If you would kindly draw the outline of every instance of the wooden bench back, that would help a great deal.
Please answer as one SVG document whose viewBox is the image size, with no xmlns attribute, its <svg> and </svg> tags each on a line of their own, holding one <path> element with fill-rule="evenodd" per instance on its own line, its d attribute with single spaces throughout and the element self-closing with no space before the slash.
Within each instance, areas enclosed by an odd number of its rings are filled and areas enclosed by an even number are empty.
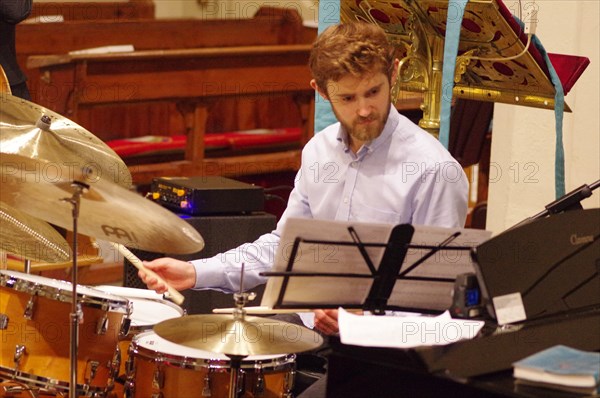
<svg viewBox="0 0 600 398">
<path fill-rule="evenodd" d="M 35 21 L 42 17 L 50 21 L 59 16 L 66 21 L 74 21 L 79 20 L 92 21 L 99 20 L 116 21 L 134 19 L 153 19 L 155 16 L 155 6 L 153 0 L 129 0 L 131 1 L 101 2 L 34 2 L 31 14 L 28 19 Z"/>
</svg>

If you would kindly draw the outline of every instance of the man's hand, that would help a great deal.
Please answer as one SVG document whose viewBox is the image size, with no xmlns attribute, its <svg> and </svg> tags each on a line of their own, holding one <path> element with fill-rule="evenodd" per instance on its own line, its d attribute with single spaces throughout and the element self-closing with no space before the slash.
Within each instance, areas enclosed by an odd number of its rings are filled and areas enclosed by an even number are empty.
<svg viewBox="0 0 600 398">
<path fill-rule="evenodd" d="M 327 309 L 325 310 L 315 310 L 314 312 L 315 316 L 314 321 L 314 325 L 315 329 L 321 332 L 326 335 L 333 335 L 339 333 L 338 318 L 338 310 Z"/>
<path fill-rule="evenodd" d="M 159 258 L 149 262 L 143 261 L 144 266 L 158 274 L 167 283 L 176 290 L 184 290 L 194 287 L 196 280 L 196 274 L 194 266 L 191 263 L 171 258 Z M 148 275 L 143 271 L 139 270 L 138 275 L 143 282 L 150 288 L 160 294 L 167 292 L 167 286 L 159 281 L 155 278 Z"/>
</svg>

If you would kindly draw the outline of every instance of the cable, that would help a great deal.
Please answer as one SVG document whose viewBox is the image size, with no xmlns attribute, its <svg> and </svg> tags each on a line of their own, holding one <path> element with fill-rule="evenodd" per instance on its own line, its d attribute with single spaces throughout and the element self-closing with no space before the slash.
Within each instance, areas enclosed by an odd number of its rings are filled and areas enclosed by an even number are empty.
<svg viewBox="0 0 600 398">
<path fill-rule="evenodd" d="M 507 57 L 489 58 L 483 57 L 471 56 L 467 57 L 468 59 L 473 60 L 494 61 L 507 61 L 515 59 L 520 57 L 525 54 L 528 50 L 531 43 L 532 38 L 533 34 L 528 34 L 527 37 L 527 41 L 524 49 L 518 54 L 513 56 Z"/>
</svg>

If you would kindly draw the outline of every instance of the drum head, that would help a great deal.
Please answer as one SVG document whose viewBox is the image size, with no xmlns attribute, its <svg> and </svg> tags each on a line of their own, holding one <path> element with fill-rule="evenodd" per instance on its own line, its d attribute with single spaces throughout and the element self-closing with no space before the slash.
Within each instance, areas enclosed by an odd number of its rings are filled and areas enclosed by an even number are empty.
<svg viewBox="0 0 600 398">
<path fill-rule="evenodd" d="M 71 282 L 8 270 L 0 270 L 0 286 L 31 294 L 35 294 L 59 301 L 66 302 L 72 302 L 72 290 L 73 286 Z M 78 299 L 84 304 L 107 306 L 111 310 L 118 310 L 125 313 L 127 309 L 128 300 L 124 298 L 95 289 L 77 284 L 76 290 Z"/>
<path fill-rule="evenodd" d="M 131 327 L 135 329 L 147 329 L 149 327 L 165 320 L 183 316 L 184 312 L 182 308 L 173 303 L 163 299 L 161 295 L 151 290 L 116 286 L 102 285 L 95 288 L 111 294 L 123 297 L 128 299 L 131 305 L 130 312 Z"/>
</svg>

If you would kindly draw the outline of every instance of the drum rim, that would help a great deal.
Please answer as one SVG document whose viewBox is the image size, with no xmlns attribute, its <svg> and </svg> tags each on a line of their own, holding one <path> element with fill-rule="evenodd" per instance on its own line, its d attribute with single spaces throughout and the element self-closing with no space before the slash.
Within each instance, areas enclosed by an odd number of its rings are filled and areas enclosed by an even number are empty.
<svg viewBox="0 0 600 398">
<path fill-rule="evenodd" d="M 177 317 L 171 317 L 162 319 L 154 323 L 144 324 L 132 324 L 135 320 L 133 316 L 135 312 L 135 302 L 148 302 L 160 304 L 176 311 L 179 315 L 179 317 L 185 316 L 186 312 L 184 308 L 166 299 L 146 297 L 136 297 L 118 293 L 119 289 L 123 289 L 125 294 L 127 290 L 135 289 L 137 288 L 105 285 L 101 285 L 92 287 L 107 294 L 114 295 L 118 297 L 122 297 L 128 300 L 127 317 L 130 321 L 127 335 L 135 335 L 146 331 L 152 328 L 157 323 L 164 320 L 176 318 Z"/>
<path fill-rule="evenodd" d="M 45 377 L 22 371 L 17 371 L 0 365 L 0 376 L 7 377 L 6 381 L 15 381 L 20 382 L 26 385 L 46 390 L 50 392 L 69 392 L 70 383 L 65 381 Z M 97 397 L 99 393 L 105 393 L 110 392 L 113 388 L 114 382 L 110 380 L 106 387 L 96 387 L 92 385 L 77 383 L 78 396 L 85 397 Z"/>
<path fill-rule="evenodd" d="M 130 344 L 128 352 L 130 357 L 139 357 L 164 366 L 181 369 L 190 369 L 194 370 L 205 369 L 212 371 L 225 371 L 230 370 L 230 361 L 225 359 L 220 358 L 216 359 L 177 355 L 144 347 L 139 344 L 139 340 L 147 336 L 155 336 L 160 337 L 153 331 L 146 331 L 134 336 Z M 242 360 L 241 369 L 255 369 L 256 365 L 260 365 L 263 372 L 277 371 L 288 368 L 290 366 L 294 367 L 296 356 L 294 353 L 275 355 L 271 358 L 257 359 L 246 359 Z M 225 355 L 222 354 L 205 351 L 208 354 Z M 180 345 L 183 349 L 187 347 Z"/>
<path fill-rule="evenodd" d="M 5 288 L 24 293 L 41 297 L 45 297 L 52 300 L 62 302 L 72 302 L 72 290 L 42 284 L 20 277 L 20 275 L 30 275 L 17 272 L 5 272 L 8 270 L 0 270 L 0 286 Z M 81 286 L 109 297 L 97 297 L 84 293 L 79 290 L 77 292 L 77 301 L 89 307 L 98 308 L 112 312 L 117 312 L 128 313 L 129 301 L 125 298 L 100 291 L 86 286 Z M 59 281 L 67 286 L 72 287 L 72 283 L 67 281 Z M 57 279 L 46 278 L 52 280 Z"/>
</svg>

